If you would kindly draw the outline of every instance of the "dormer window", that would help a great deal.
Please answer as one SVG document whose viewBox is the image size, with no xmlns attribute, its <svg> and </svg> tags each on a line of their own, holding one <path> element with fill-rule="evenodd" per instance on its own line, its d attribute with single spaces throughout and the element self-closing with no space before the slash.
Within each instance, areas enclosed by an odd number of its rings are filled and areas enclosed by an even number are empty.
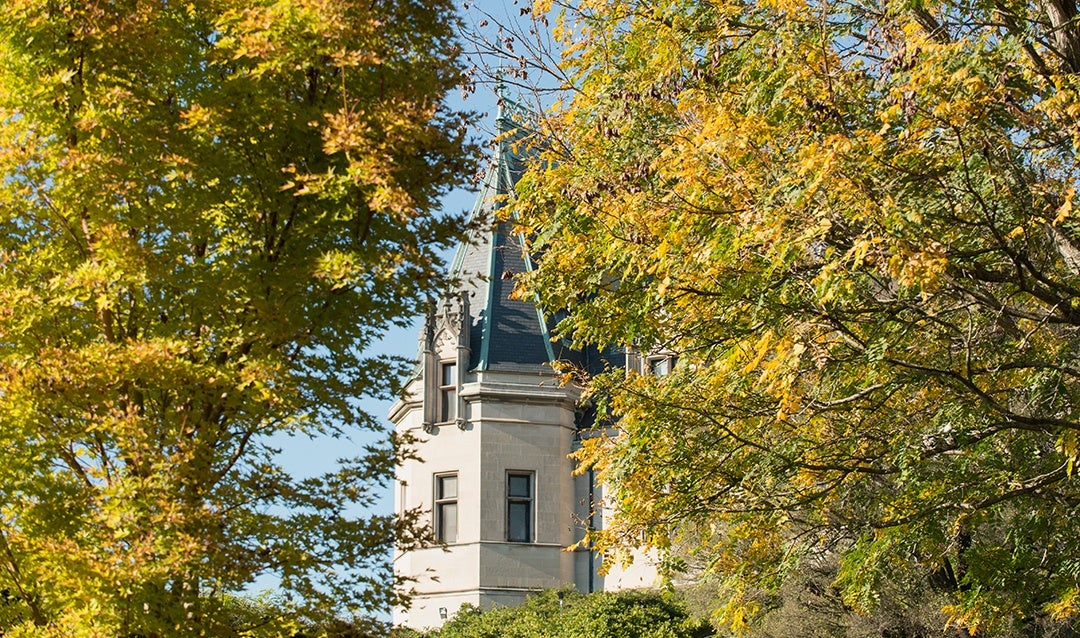
<svg viewBox="0 0 1080 638">
<path fill-rule="evenodd" d="M 663 355 L 653 355 L 646 358 L 646 373 L 655 376 L 661 377 L 670 374 L 675 364 L 676 359 L 674 355 L 667 354 Z"/>
<path fill-rule="evenodd" d="M 438 421 L 442 423 L 449 422 L 456 418 L 456 386 L 457 382 L 456 365 L 454 362 L 442 362 L 439 367 L 440 373 L 439 397 L 438 406 Z"/>
</svg>

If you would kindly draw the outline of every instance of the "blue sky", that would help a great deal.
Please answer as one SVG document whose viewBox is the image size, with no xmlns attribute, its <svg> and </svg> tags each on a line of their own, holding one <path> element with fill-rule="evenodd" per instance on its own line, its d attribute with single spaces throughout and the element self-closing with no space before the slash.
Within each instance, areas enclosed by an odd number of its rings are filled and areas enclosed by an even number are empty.
<svg viewBox="0 0 1080 638">
<path fill-rule="evenodd" d="M 360 455 L 364 444 L 384 438 L 385 434 L 377 432 L 354 432 L 347 439 L 292 437 L 283 439 L 278 443 L 282 448 L 281 461 L 287 470 L 296 475 L 305 476 L 320 474 L 329 469 L 337 458 Z M 412 357 L 416 354 L 419 333 L 423 318 L 417 316 L 409 328 L 391 327 L 382 339 L 366 352 L 367 355 L 388 355 Z M 483 110 L 481 117 L 484 122 L 494 122 L 496 102 L 491 87 L 479 87 L 476 95 L 470 96 L 468 107 L 474 110 Z M 472 208 L 476 195 L 475 189 L 459 188 L 450 193 L 443 199 L 442 208 L 448 212 L 466 212 Z M 360 401 L 365 411 L 381 421 L 389 428 L 389 423 L 386 417 L 394 401 L 362 396 Z M 388 512 L 392 510 L 391 491 L 388 487 L 379 512 Z M 452 258 L 452 250 L 446 254 L 447 264 Z"/>
<path fill-rule="evenodd" d="M 282 450 L 278 460 L 285 470 L 297 477 L 321 475 L 334 469 L 337 459 L 355 457 L 363 454 L 364 446 L 371 443 L 385 441 L 391 426 L 386 417 L 394 401 L 364 396 L 358 399 L 364 410 L 383 424 L 386 429 L 382 432 L 354 431 L 337 438 L 278 435 L 272 442 Z M 455 106 L 479 112 L 475 133 L 481 144 L 491 138 L 498 104 L 491 85 L 477 87 L 476 93 L 464 98 L 455 95 Z M 411 358 L 415 356 L 423 317 L 416 317 L 409 328 L 391 327 L 381 340 L 366 351 L 366 355 L 391 355 Z M 459 188 L 449 193 L 442 201 L 442 209 L 450 214 L 471 210 L 477 194 L 474 188 Z M 272 592 L 278 583 L 276 576 L 268 574 L 259 578 L 246 589 L 251 594 Z M 381 499 L 370 513 L 383 514 L 393 511 L 393 485 L 387 485 L 380 491 Z M 451 248 L 445 256 L 446 264 L 451 261 L 454 252 Z M 389 621 L 389 610 L 384 610 L 378 617 Z M 356 508 L 349 513 L 364 514 L 364 509 Z"/>
<path fill-rule="evenodd" d="M 286 469 L 298 475 L 313 475 L 325 472 L 337 458 L 361 454 L 363 445 L 383 437 L 385 433 L 359 432 L 351 435 L 350 440 L 324 438 L 310 439 L 298 437 L 283 440 L 281 460 Z M 451 98 L 451 106 L 476 112 L 478 116 L 473 133 L 478 143 L 487 144 L 494 138 L 497 103 L 491 69 L 498 66 L 499 61 L 489 53 L 477 52 L 477 47 L 466 43 L 466 51 L 471 54 L 471 61 L 478 66 L 476 90 L 468 95 L 454 94 Z M 511 25 L 525 33 L 528 29 L 528 22 L 520 12 L 528 3 L 518 0 L 457 0 L 467 29 L 477 31 L 487 40 L 505 43 L 509 32 L 498 25 Z M 415 356 L 422 317 L 417 317 L 410 328 L 391 328 L 380 342 L 368 351 L 369 355 L 383 354 L 410 357 Z M 476 188 L 459 188 L 448 194 L 442 201 L 443 210 L 454 213 L 471 211 L 476 195 Z M 390 427 L 386 418 L 393 401 L 364 397 L 362 403 L 364 410 Z M 512 98 L 519 96 L 524 105 L 533 103 L 535 98 L 523 88 L 513 86 L 511 79 L 507 91 Z M 392 490 L 387 487 L 378 512 L 392 511 Z M 519 35 L 515 53 L 525 53 Z M 446 256 L 447 264 L 452 257 L 452 249 Z"/>
<path fill-rule="evenodd" d="M 283 450 L 279 459 L 285 469 L 296 476 L 310 476 L 322 474 L 333 469 L 337 459 L 357 456 L 363 453 L 364 445 L 385 439 L 390 428 L 387 414 L 394 401 L 363 397 L 360 402 L 365 411 L 383 423 L 386 429 L 382 432 L 354 432 L 342 438 L 319 438 L 293 437 L 276 439 L 275 443 Z M 517 41 L 516 54 L 528 54 L 521 42 L 522 34 L 526 37 L 530 23 L 520 10 L 528 4 L 520 0 L 456 0 L 468 30 L 479 31 L 487 42 L 498 41 L 503 47 L 514 34 L 498 26 L 512 25 L 519 33 L 508 43 L 512 48 Z M 466 51 L 472 53 L 471 62 L 478 66 L 476 90 L 468 95 L 456 94 L 451 97 L 451 106 L 476 113 L 478 117 L 473 132 L 476 141 L 485 147 L 485 158 L 481 166 L 486 167 L 490 149 L 486 148 L 494 136 L 497 102 L 493 77 L 500 60 L 490 52 L 477 51 L 484 46 L 466 43 Z M 392 327 L 378 343 L 368 350 L 367 355 L 415 356 L 422 317 L 415 317 L 412 327 L 404 328 Z M 442 209 L 449 213 L 467 212 L 472 209 L 477 194 L 476 187 L 452 190 L 442 201 Z M 526 105 L 535 104 L 535 94 L 524 87 L 522 82 L 512 79 L 507 84 L 507 94 Z M 371 513 L 389 513 L 393 510 L 392 486 L 387 486 L 381 491 L 382 497 Z M 268 576 L 258 580 L 247 590 L 252 593 L 273 589 L 276 579 Z M 447 265 L 452 258 L 453 249 L 446 253 Z"/>
</svg>

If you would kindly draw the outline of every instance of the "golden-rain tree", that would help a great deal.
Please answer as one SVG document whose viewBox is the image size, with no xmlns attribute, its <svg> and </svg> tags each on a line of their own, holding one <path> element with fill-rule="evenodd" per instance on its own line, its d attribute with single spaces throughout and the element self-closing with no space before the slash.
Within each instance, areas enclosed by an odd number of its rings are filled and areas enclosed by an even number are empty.
<svg viewBox="0 0 1080 638">
<path fill-rule="evenodd" d="M 276 464 L 272 435 L 344 434 L 378 425 L 358 407 L 355 396 L 393 393 L 399 364 L 362 354 L 389 324 L 405 322 L 440 282 L 438 250 L 455 240 L 461 221 L 433 213 L 438 198 L 470 171 L 473 152 L 464 135 L 467 118 L 445 106 L 444 95 L 461 81 L 451 2 L 396 0 L 11 0 L 0 3 L 0 591 L 0 632 L 9 635 L 216 635 L 234 614 L 219 606 L 260 576 L 276 576 L 294 617 L 373 612 L 399 601 L 386 559 L 391 542 L 413 538 L 409 521 L 357 514 L 393 470 L 394 451 L 376 445 L 325 476 L 294 480 Z"/>
<path fill-rule="evenodd" d="M 972 632 L 1045 622 L 1074 622 L 1080 613 L 1079 440 L 1080 426 L 1080 228 L 1075 215 L 1080 114 L 1080 26 L 1073 0 L 664 0 L 584 0 L 567 4 L 553 28 L 564 46 L 567 97 L 546 115 L 543 157 L 523 179 L 515 208 L 542 259 L 522 284 L 551 310 L 566 310 L 559 333 L 578 343 L 666 349 L 679 357 L 675 372 L 663 378 L 619 372 L 589 380 L 593 397 L 614 423 L 609 434 L 588 440 L 579 457 L 611 488 L 617 516 L 590 540 L 613 553 L 642 539 L 663 550 L 678 541 L 723 584 L 718 616 L 737 628 L 798 566 L 840 554 L 836 584 L 851 607 L 870 609 L 886 585 L 905 579 L 945 591 L 944 611 L 956 626 Z"/>
</svg>

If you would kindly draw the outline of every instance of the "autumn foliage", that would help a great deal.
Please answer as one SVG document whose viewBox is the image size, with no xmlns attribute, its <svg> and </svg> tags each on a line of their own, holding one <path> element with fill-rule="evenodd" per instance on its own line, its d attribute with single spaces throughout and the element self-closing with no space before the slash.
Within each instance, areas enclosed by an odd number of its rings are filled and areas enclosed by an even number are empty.
<svg viewBox="0 0 1080 638">
<path fill-rule="evenodd" d="M 456 240 L 458 220 L 433 214 L 438 197 L 470 172 L 463 117 L 444 106 L 443 96 L 460 81 L 451 4 L 338 0 L 8 0 L 0 4 L 0 586 L 0 635 L 160 636 L 209 635 L 274 627 L 290 633 L 290 619 L 373 612 L 398 600 L 385 554 L 396 536 L 408 542 L 409 522 L 360 513 L 393 470 L 393 450 L 374 447 L 324 476 L 294 480 L 274 460 L 283 435 L 345 434 L 374 425 L 354 397 L 393 392 L 400 364 L 362 354 L 387 325 L 418 313 L 422 298 L 437 288 L 441 263 L 435 252 Z M 235 626 L 228 596 L 267 575 L 285 596 L 274 619 L 251 616 L 252 626 Z"/>
<path fill-rule="evenodd" d="M 618 515 L 590 540 L 612 556 L 640 541 L 668 551 L 674 567 L 694 563 L 719 584 L 718 619 L 744 629 L 773 592 L 804 567 L 839 559 L 833 581 L 848 608 L 872 610 L 895 578 L 911 579 L 945 595 L 940 608 L 954 628 L 997 633 L 1042 622 L 1073 623 L 1080 615 L 1080 489 L 1075 466 L 1080 453 L 1080 228 L 1075 213 L 1080 133 L 1080 30 L 1071 0 L 956 2 L 612 0 L 580 1 L 560 11 L 554 33 L 565 46 L 566 96 L 542 118 L 543 158 L 523 180 L 515 209 L 542 259 L 522 283 L 550 309 L 566 311 L 558 333 L 574 342 L 672 352 L 679 364 L 663 378 L 619 371 L 590 380 L 591 395 L 611 430 L 588 441 L 579 456 L 611 488 Z"/>
</svg>

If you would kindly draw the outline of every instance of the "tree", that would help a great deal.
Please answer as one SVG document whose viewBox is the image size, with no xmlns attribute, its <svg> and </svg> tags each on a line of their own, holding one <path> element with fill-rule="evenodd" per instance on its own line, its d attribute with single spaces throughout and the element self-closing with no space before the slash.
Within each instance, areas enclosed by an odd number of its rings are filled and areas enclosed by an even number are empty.
<svg viewBox="0 0 1080 638">
<path fill-rule="evenodd" d="M 404 324 L 441 282 L 439 250 L 456 241 L 462 220 L 433 212 L 439 197 L 471 171 L 473 150 L 464 137 L 469 117 L 448 108 L 442 99 L 461 79 L 450 2 L 361 2 L 357 0 L 17 0 L 0 4 L 0 441 L 0 587 L 5 593 L 0 633 L 75 635 L 210 635 L 228 631 L 227 595 L 268 574 L 278 577 L 287 605 L 285 619 L 372 612 L 400 601 L 386 557 L 390 543 L 418 540 L 411 521 L 347 511 L 369 505 L 392 471 L 396 450 L 378 444 L 321 477 L 293 479 L 275 463 L 274 435 L 339 435 L 380 426 L 357 405 L 356 396 L 394 394 L 402 363 L 362 353 L 391 324 Z"/>
<path fill-rule="evenodd" d="M 948 595 L 942 609 L 956 626 L 973 631 L 1074 622 L 1080 612 L 1080 528 L 1072 523 L 1080 498 L 1075 470 L 1080 426 L 1080 313 L 1080 236 L 1075 218 L 1080 32 L 1071 0 L 870 2 L 855 0 L 663 1 L 612 0 L 569 4 L 554 29 L 566 48 L 567 97 L 544 117 L 547 136 L 543 157 L 523 179 L 515 209 L 541 257 L 538 270 L 523 276 L 524 294 L 538 294 L 549 312 L 566 311 L 559 333 L 575 343 L 663 349 L 678 356 L 675 372 L 665 377 L 616 372 L 589 380 L 590 392 L 615 433 L 589 439 L 578 457 L 611 486 L 617 517 L 591 541 L 612 554 L 644 537 L 662 550 L 681 537 L 693 539 L 694 558 L 724 583 L 719 613 L 732 626 L 743 627 L 760 603 L 750 592 L 775 590 L 803 565 L 839 553 L 837 582 L 846 605 L 870 610 L 890 577 L 910 571 Z"/>
<path fill-rule="evenodd" d="M 793 636 L 804 638 L 835 638 L 864 636 L 879 636 L 883 638 L 953 638 L 962 633 L 949 626 L 948 619 L 941 609 L 947 602 L 948 594 L 934 589 L 924 579 L 920 580 L 914 570 L 899 569 L 880 585 L 876 606 L 871 610 L 857 610 L 845 604 L 839 588 L 835 584 L 838 566 L 835 552 L 813 561 L 806 561 L 786 576 L 781 587 L 749 593 L 761 606 L 744 635 L 754 638 L 779 638 Z M 707 615 L 713 611 L 717 589 L 723 597 L 724 580 L 710 575 L 686 586 L 684 594 L 691 612 Z M 994 634 L 1003 638 L 1017 635 L 1006 632 Z M 1050 636 L 1055 634 L 1048 630 L 1034 635 Z"/>
</svg>

